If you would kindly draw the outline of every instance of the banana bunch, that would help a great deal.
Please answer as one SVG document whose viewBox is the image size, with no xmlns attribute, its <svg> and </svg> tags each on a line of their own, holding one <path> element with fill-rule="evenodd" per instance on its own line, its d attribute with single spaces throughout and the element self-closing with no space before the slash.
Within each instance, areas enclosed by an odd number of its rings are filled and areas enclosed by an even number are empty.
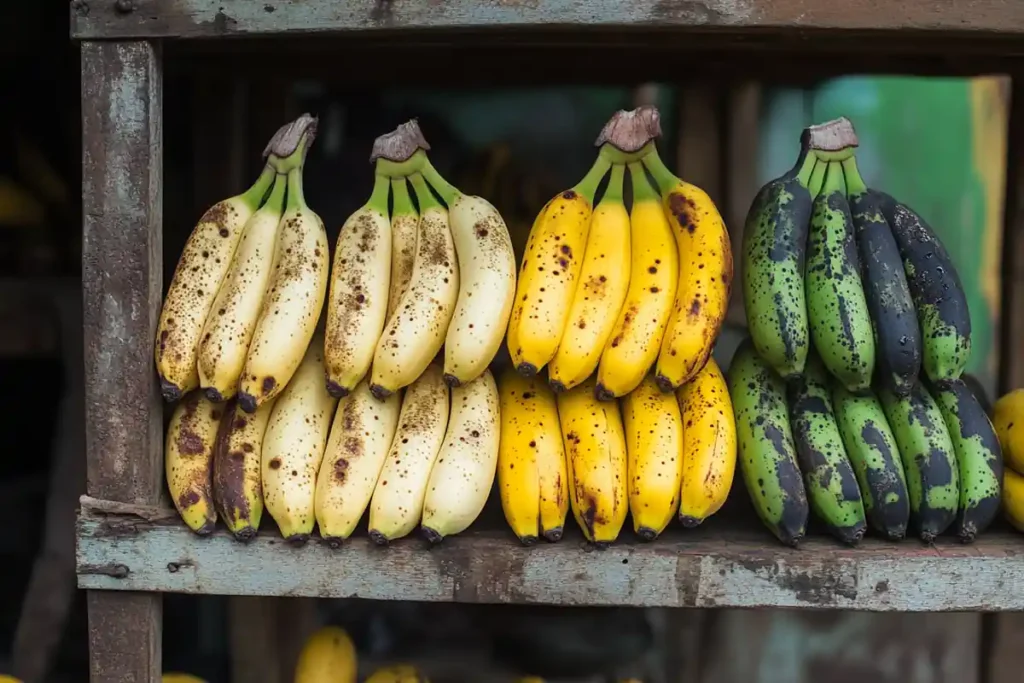
<svg viewBox="0 0 1024 683">
<path fill-rule="evenodd" d="M 159 318 L 154 356 L 165 399 L 173 402 L 194 389 L 201 388 L 211 402 L 220 403 L 237 397 L 237 406 L 250 416 L 281 393 L 295 374 L 319 320 L 327 285 L 328 245 L 322 220 L 305 204 L 303 189 L 303 163 L 316 134 L 317 119 L 305 115 L 278 130 L 264 152 L 267 163 L 261 175 L 248 191 L 215 204 L 202 217 L 189 238 L 179 260 Z"/>
<path fill-rule="evenodd" d="M 330 278 L 325 346 L 327 389 L 334 397 L 345 397 L 365 379 L 374 398 L 381 401 L 415 382 L 444 347 L 443 379 L 450 388 L 480 378 L 495 356 L 505 332 L 515 290 L 515 260 L 507 228 L 498 211 L 483 198 L 461 193 L 435 170 L 426 155 L 429 147 L 414 119 L 375 141 L 371 161 L 375 163 L 375 184 L 369 200 L 346 220 L 338 237 Z"/>
</svg>

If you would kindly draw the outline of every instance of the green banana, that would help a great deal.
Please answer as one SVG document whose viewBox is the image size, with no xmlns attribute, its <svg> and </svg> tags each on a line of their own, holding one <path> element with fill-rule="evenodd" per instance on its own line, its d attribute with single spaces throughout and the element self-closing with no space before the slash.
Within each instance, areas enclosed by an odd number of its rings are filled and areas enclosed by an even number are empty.
<svg viewBox="0 0 1024 683">
<path fill-rule="evenodd" d="M 959 471 L 959 507 L 954 529 L 962 542 L 970 542 L 991 523 L 999 511 L 1003 471 L 1002 451 L 993 426 L 982 405 L 965 382 L 959 379 L 945 381 L 931 389 L 937 402 L 952 441 Z"/>
<path fill-rule="evenodd" d="M 764 185 L 757 194 L 746 217 L 742 248 L 742 282 L 745 308 L 749 331 L 758 354 L 784 378 L 796 376 L 803 372 L 809 345 L 807 310 L 803 281 L 808 223 L 811 214 L 812 194 L 808 186 L 817 159 L 805 142 L 795 165 L 790 171 Z"/>
<path fill-rule="evenodd" d="M 808 244 L 806 275 L 806 290 L 811 338 L 826 367 L 851 391 L 858 392 L 870 388 L 875 359 L 875 344 L 854 241 L 852 219 L 845 193 L 845 184 L 841 162 L 829 162 L 821 193 L 814 200 Z"/>
<path fill-rule="evenodd" d="M 749 336 L 737 348 L 728 372 L 729 391 L 733 401 L 739 450 L 739 461 L 746 486 L 758 516 L 781 542 L 796 547 L 805 534 L 808 514 L 808 503 L 798 464 L 788 417 L 784 382 L 767 363 L 758 356 Z"/>
<path fill-rule="evenodd" d="M 959 499 L 959 477 L 954 447 L 937 403 L 922 382 L 917 382 L 907 396 L 901 397 L 886 389 L 879 390 L 879 397 L 890 425 L 895 435 L 906 476 L 911 508 L 911 520 L 920 538 L 929 543 L 951 526 L 957 514 Z"/>
<path fill-rule="evenodd" d="M 838 380 L 832 379 L 832 399 L 834 412 L 846 451 L 857 477 L 869 526 L 890 540 L 900 540 L 905 536 L 910 514 L 910 505 L 905 476 L 896 441 L 878 398 L 871 391 L 861 395 L 851 394 Z"/>
<path fill-rule="evenodd" d="M 830 532 L 843 543 L 855 545 L 862 539 L 866 529 L 865 511 L 856 476 L 847 455 L 833 410 L 829 387 L 829 376 L 817 354 L 812 351 L 808 358 L 804 375 L 788 384 L 788 394 L 791 425 L 798 457 L 811 507 Z"/>
</svg>

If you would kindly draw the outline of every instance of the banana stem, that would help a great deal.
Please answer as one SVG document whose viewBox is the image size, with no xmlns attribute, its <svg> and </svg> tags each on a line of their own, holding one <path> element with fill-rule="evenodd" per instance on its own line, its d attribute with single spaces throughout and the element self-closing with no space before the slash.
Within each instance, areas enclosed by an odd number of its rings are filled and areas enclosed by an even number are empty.
<svg viewBox="0 0 1024 683">
<path fill-rule="evenodd" d="M 390 178 L 401 177 L 406 177 L 420 171 L 427 158 L 424 151 L 421 149 L 416 151 L 413 155 L 404 161 L 400 162 L 391 161 L 382 157 L 378 158 L 375 162 L 375 172 L 382 174 Z"/>
<path fill-rule="evenodd" d="M 374 180 L 374 185 L 370 197 L 367 202 L 366 206 L 377 211 L 386 216 L 388 215 L 388 199 L 391 182 L 387 176 L 379 173 L 375 173 Z M 397 208 L 397 198 L 396 200 L 396 210 Z"/>
<path fill-rule="evenodd" d="M 846 195 L 846 186 L 844 178 L 843 168 L 841 162 L 829 162 L 821 193 L 827 195 L 837 192 Z"/>
<path fill-rule="evenodd" d="M 813 167 L 807 186 L 812 198 L 818 196 L 821 192 L 828 166 L 828 162 L 817 160 Z"/>
<path fill-rule="evenodd" d="M 301 210 L 306 208 L 303 191 L 303 180 L 302 169 L 301 165 L 291 169 L 287 173 L 287 197 L 286 210 Z"/>
<path fill-rule="evenodd" d="M 612 164 L 618 164 L 627 165 L 635 161 L 639 161 L 655 150 L 655 143 L 652 141 L 647 143 L 640 149 L 634 152 L 625 152 L 617 148 L 610 143 L 604 143 L 599 150 L 599 155 L 605 158 Z"/>
<path fill-rule="evenodd" d="M 303 135 L 293 152 L 286 157 L 281 158 L 271 153 L 269 159 L 269 163 L 275 167 L 278 173 L 288 174 L 294 169 L 302 167 L 304 163 L 307 149 L 310 140 L 308 135 Z"/>
<path fill-rule="evenodd" d="M 634 205 L 639 202 L 646 201 L 656 201 L 660 202 L 660 195 L 652 185 L 648 178 L 641 162 L 634 162 L 628 165 L 630 173 L 633 193 L 633 201 Z"/>
<path fill-rule="evenodd" d="M 607 203 L 622 203 L 623 199 L 624 179 L 625 166 L 620 164 L 614 164 L 611 168 L 611 173 L 608 184 L 601 200 L 601 204 Z"/>
<path fill-rule="evenodd" d="M 394 178 L 390 181 L 392 192 L 394 198 L 392 216 L 415 216 L 417 213 L 410 196 L 408 188 L 408 181 L 404 178 Z M 381 179 L 384 176 L 376 176 Z"/>
<path fill-rule="evenodd" d="M 811 180 L 813 172 L 816 167 L 818 160 L 816 153 L 812 150 L 805 148 L 801 151 L 801 156 L 797 163 L 798 170 L 796 176 L 799 183 L 805 187 L 810 187 Z"/>
<path fill-rule="evenodd" d="M 260 175 L 253 185 L 241 195 L 243 202 L 247 205 L 255 209 L 262 205 L 263 201 L 267 194 L 267 191 L 275 180 L 277 173 L 271 164 L 267 163 L 264 167 Z"/>
<path fill-rule="evenodd" d="M 571 190 L 584 197 L 593 205 L 598 185 L 612 165 L 606 158 L 599 154 L 592 167 L 581 181 L 574 186 Z"/>
<path fill-rule="evenodd" d="M 847 194 L 852 195 L 861 194 L 867 191 L 867 187 L 860 174 L 856 162 L 855 155 L 841 162 L 846 186 Z"/>
<path fill-rule="evenodd" d="M 450 207 L 461 192 L 444 178 L 440 174 L 432 165 L 426 156 L 419 171 L 426 180 Z"/>
<path fill-rule="evenodd" d="M 652 149 L 651 153 L 646 156 L 642 159 L 643 164 L 650 171 L 661 193 L 667 192 L 672 187 L 682 181 L 674 174 L 669 169 L 660 158 L 656 149 Z"/>
<path fill-rule="evenodd" d="M 416 173 L 408 177 L 413 187 L 419 207 L 420 214 L 425 213 L 427 209 L 434 208 L 442 208 L 440 203 L 435 197 L 421 173 Z"/>
<path fill-rule="evenodd" d="M 285 203 L 285 196 L 289 179 L 287 175 L 283 174 L 275 174 L 274 183 L 269 196 L 265 205 L 273 207 L 278 211 L 282 211 Z"/>
</svg>

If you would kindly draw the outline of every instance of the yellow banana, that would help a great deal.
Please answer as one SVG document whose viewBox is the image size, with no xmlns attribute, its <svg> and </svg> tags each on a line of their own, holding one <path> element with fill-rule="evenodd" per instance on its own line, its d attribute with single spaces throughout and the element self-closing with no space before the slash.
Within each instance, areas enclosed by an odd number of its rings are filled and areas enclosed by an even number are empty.
<svg viewBox="0 0 1024 683">
<path fill-rule="evenodd" d="M 395 665 L 377 669 L 366 681 L 366 683 L 429 683 L 429 680 L 417 669 L 413 666 L 409 665 Z"/>
<path fill-rule="evenodd" d="M 369 504 L 394 436 L 401 406 L 401 395 L 397 392 L 380 401 L 372 395 L 368 384 L 365 380 L 339 402 L 316 484 L 315 511 L 321 538 L 335 549 L 353 533 Z"/>
<path fill-rule="evenodd" d="M 608 545 L 617 539 L 628 512 L 627 479 L 627 457 L 624 433 L 618 402 L 612 401 L 598 401 L 595 395 L 596 379 L 592 377 L 573 389 L 557 395 L 557 404 L 567 461 L 569 499 L 574 516 L 587 540 L 598 545 Z"/>
<path fill-rule="evenodd" d="M 656 366 L 657 380 L 663 392 L 673 391 L 690 381 L 702 368 L 710 356 L 728 309 L 733 276 L 733 261 L 730 238 L 723 219 L 714 203 L 703 190 L 674 176 L 659 158 L 655 149 L 642 161 L 652 173 L 662 192 L 664 210 L 673 231 L 678 251 L 679 275 L 672 311 L 662 343 Z"/>
<path fill-rule="evenodd" d="M 284 207 L 287 176 L 278 174 L 267 201 L 247 222 L 229 268 L 204 326 L 198 352 L 198 366 L 200 385 L 212 401 L 220 402 L 235 396 L 249 347 L 261 309 L 273 265 L 279 224 Z"/>
<path fill-rule="evenodd" d="M 203 329 L 223 280 L 230 266 L 245 225 L 258 208 L 276 176 L 274 168 L 268 164 L 256 182 L 245 192 L 217 203 L 207 210 L 191 233 L 180 256 L 160 314 L 155 345 L 155 361 L 164 399 L 175 402 L 184 394 L 200 385 L 197 367 L 198 349 Z"/>
<path fill-rule="evenodd" d="M 598 185 L 610 167 L 609 162 L 599 156 L 593 167 L 576 186 L 557 195 L 548 202 L 538 215 L 531 229 L 523 255 L 508 329 L 509 349 L 515 368 L 525 376 L 532 376 L 551 361 L 562 338 L 582 265 L 590 226 L 594 196 Z"/>
<path fill-rule="evenodd" d="M 378 172 L 375 176 L 374 188 L 368 201 L 345 221 L 338 236 L 331 274 L 327 313 L 327 328 L 325 352 L 328 389 L 333 396 L 341 397 L 347 394 L 367 375 L 386 319 L 390 284 L 390 266 L 392 258 L 392 229 L 388 216 L 389 178 Z"/>
<path fill-rule="evenodd" d="M 192 391 L 175 407 L 167 432 L 165 447 L 165 473 L 170 495 L 177 510 L 188 527 L 198 534 L 205 535 L 214 531 L 217 519 L 212 490 L 213 458 L 217 434 L 224 407 L 210 401 L 199 391 Z"/>
<path fill-rule="evenodd" d="M 322 219 L 306 205 L 303 193 L 303 166 L 305 152 L 311 144 L 315 127 L 298 142 L 299 154 L 277 164 L 276 169 L 288 176 L 286 208 L 281 220 L 274 261 L 266 294 L 247 355 L 239 387 L 239 404 L 245 412 L 253 413 L 260 404 L 279 394 L 287 385 L 299 366 L 314 334 L 323 308 L 329 273 L 328 243 Z"/>
<path fill-rule="evenodd" d="M 605 194 L 593 212 L 581 273 L 572 301 L 564 334 L 549 368 L 550 384 L 556 392 L 570 389 L 589 377 L 596 369 L 624 302 L 630 281 L 630 218 L 622 200 L 624 166 L 614 164 Z"/>
<path fill-rule="evenodd" d="M 415 381 L 434 358 L 443 345 L 459 292 L 459 268 L 448 218 L 448 212 L 433 195 L 422 176 L 416 172 L 410 178 L 420 209 L 416 251 L 411 278 L 407 290 L 399 302 L 396 313 L 388 322 L 376 346 L 371 371 L 371 392 L 379 400 Z"/>
<path fill-rule="evenodd" d="M 503 374 L 499 384 L 501 431 L 497 470 L 498 483 L 505 519 L 524 545 L 535 543 L 540 535 L 552 543 L 561 539 L 568 508 L 568 474 L 555 396 L 549 387 L 537 376 L 525 378 L 510 367 Z"/>
<path fill-rule="evenodd" d="M 732 403 L 725 378 L 713 357 L 709 357 L 705 365 L 692 380 L 677 391 L 684 428 L 682 461 L 683 467 L 679 512 L 682 525 L 691 529 L 719 510 L 725 502 L 732 487 L 737 462 L 737 438 Z"/>
<path fill-rule="evenodd" d="M 646 541 L 654 540 L 670 523 L 678 509 L 682 472 L 683 426 L 679 405 L 674 394 L 660 392 L 653 374 L 648 374 L 638 387 L 624 397 L 622 407 L 627 457 L 628 500 L 636 534 Z"/>
<path fill-rule="evenodd" d="M 443 379 L 442 367 L 432 363 L 405 391 L 398 420 L 398 426 L 374 490 L 370 505 L 369 536 L 379 545 L 410 534 L 421 520 L 423 503 L 431 470 L 437 459 L 447 428 L 449 412 L 449 391 Z"/>
<path fill-rule="evenodd" d="M 1011 525 L 1020 532 L 1024 532 L 1024 476 L 1007 467 L 1004 471 L 1004 476 L 1002 496 L 1002 504 L 1004 516 Z"/>
<path fill-rule="evenodd" d="M 390 321 L 411 280 L 416 249 L 419 224 L 419 214 L 411 199 L 405 177 L 391 178 L 391 187 L 393 202 L 393 208 L 391 216 L 391 266 L 388 301 L 385 321 Z"/>
<path fill-rule="evenodd" d="M 255 537 L 258 531 L 264 508 L 261 467 L 262 445 L 269 419 L 276 399 L 272 399 L 259 407 L 254 415 L 247 415 L 233 399 L 224 407 L 225 415 L 222 419 L 214 455 L 213 473 L 213 494 L 219 516 L 237 540 L 248 541 Z"/>
<path fill-rule="evenodd" d="M 1020 474 L 1024 474 L 1024 389 L 1016 389 L 999 398 L 993 406 L 992 420 L 1001 448 L 1005 465 Z"/>
<path fill-rule="evenodd" d="M 162 674 L 162 683 L 207 683 L 204 679 L 189 674 L 183 673 L 172 672 Z M 0 678 L 0 683 L 5 683 L 2 676 Z"/>
<path fill-rule="evenodd" d="M 328 625 L 319 629 L 306 640 L 299 655 L 295 670 L 294 683 L 357 683 L 357 653 L 354 645 L 347 632 L 340 628 Z"/>
<path fill-rule="evenodd" d="M 630 216 L 631 264 L 629 289 L 610 338 L 603 351 L 598 370 L 597 396 L 602 400 L 623 396 L 638 386 L 656 360 L 671 312 L 678 281 L 678 254 L 669 223 L 663 211 L 661 200 L 648 180 L 641 162 L 629 164 L 633 190 L 633 203 Z"/>
<path fill-rule="evenodd" d="M 323 379 L 323 335 L 318 333 L 313 338 L 293 379 L 277 399 L 265 431 L 261 459 L 262 483 L 266 510 L 276 522 L 283 538 L 297 544 L 307 541 L 314 528 L 315 520 L 314 508 L 317 478 L 337 400 L 328 394 Z"/>
</svg>

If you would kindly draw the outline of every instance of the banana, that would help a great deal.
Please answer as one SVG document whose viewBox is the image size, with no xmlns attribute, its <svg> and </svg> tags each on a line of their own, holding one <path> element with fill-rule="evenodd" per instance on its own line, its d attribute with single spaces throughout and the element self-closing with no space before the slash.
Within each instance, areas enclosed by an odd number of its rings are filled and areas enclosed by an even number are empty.
<svg viewBox="0 0 1024 683">
<path fill-rule="evenodd" d="M 445 339 L 444 376 L 449 386 L 456 386 L 477 378 L 494 358 L 505 336 L 516 288 L 516 262 L 508 229 L 498 210 L 484 198 L 464 194 L 441 177 L 427 161 L 421 172 L 448 205 L 450 228 L 458 258 L 459 282 L 458 297 Z"/>
<path fill-rule="evenodd" d="M 703 190 L 676 177 L 664 164 L 655 150 L 642 159 L 661 189 L 663 208 L 671 226 L 678 252 L 679 274 L 672 310 L 658 357 L 656 369 L 657 382 L 663 392 L 674 391 L 694 378 L 709 359 L 728 309 L 733 277 L 733 259 L 730 237 L 723 219 L 714 203 Z"/>
<path fill-rule="evenodd" d="M 653 374 L 648 374 L 638 387 L 622 399 L 622 414 L 627 456 L 627 495 L 635 533 L 644 540 L 651 541 L 661 534 L 678 511 L 683 469 L 684 430 L 678 401 L 673 393 L 662 393 Z"/>
<path fill-rule="evenodd" d="M 813 198 L 809 186 L 816 161 L 816 155 L 804 144 L 794 167 L 788 172 L 764 185 L 754 199 L 746 217 L 742 243 L 742 264 L 741 273 L 745 310 L 752 342 L 758 353 L 783 378 L 797 376 L 803 372 L 809 345 L 809 334 L 804 279 L 807 238 Z"/>
<path fill-rule="evenodd" d="M 683 424 L 682 477 L 679 510 L 679 517 L 684 527 L 693 528 L 718 511 L 727 499 L 734 480 L 737 456 L 737 442 L 735 418 L 726 380 L 713 357 L 709 357 L 704 366 L 691 381 L 681 387 L 676 394 L 680 407 Z"/>
<path fill-rule="evenodd" d="M 299 152 L 294 161 L 283 161 L 277 166 L 278 172 L 287 173 L 287 203 L 281 221 L 274 262 L 261 312 L 255 328 L 240 381 L 239 404 L 245 412 L 253 413 L 259 405 L 280 393 L 290 381 L 300 364 L 314 334 L 323 308 L 329 274 L 328 240 L 322 219 L 306 205 L 303 193 L 303 164 L 306 152 L 311 144 L 314 130 L 306 134 L 298 143 Z"/>
<path fill-rule="evenodd" d="M 573 514 L 586 539 L 600 547 L 610 544 L 616 540 L 625 521 L 628 510 L 627 475 L 627 456 L 624 431 L 618 401 L 598 401 L 596 397 L 596 378 L 592 376 L 575 388 L 557 395 L 557 406 L 567 460 L 569 500 Z"/>
<path fill-rule="evenodd" d="M 671 313 L 678 282 L 678 255 L 671 228 L 663 210 L 661 200 L 649 181 L 640 162 L 629 163 L 633 192 L 633 202 L 630 217 L 631 257 L 630 281 L 626 298 L 601 357 L 598 369 L 597 396 L 601 401 L 623 396 L 638 386 L 657 358 Z"/>
<path fill-rule="evenodd" d="M 224 408 L 211 402 L 200 391 L 193 391 L 185 395 L 184 400 L 175 407 L 167 432 L 165 447 L 165 473 L 170 494 L 175 506 L 186 525 L 196 533 L 202 535 L 210 534 L 216 526 L 217 515 L 213 497 L 212 484 L 214 451 L 219 425 Z"/>
<path fill-rule="evenodd" d="M 399 303 L 396 313 L 388 322 L 377 344 L 373 359 L 370 389 L 376 398 L 381 400 L 416 380 L 442 348 L 459 293 L 460 272 L 446 209 L 436 200 L 421 174 L 417 173 L 410 177 L 420 209 L 420 217 L 415 258 L 409 286 Z"/>
<path fill-rule="evenodd" d="M 409 386 L 402 401 L 396 431 L 379 476 L 370 502 L 369 535 L 379 545 L 410 534 L 420 522 L 428 480 L 444 439 L 449 417 L 449 390 L 444 382 L 442 368 L 436 364 L 431 364 L 416 381 Z"/>
<path fill-rule="evenodd" d="M 833 535 L 843 543 L 855 545 L 862 539 L 866 529 L 866 518 L 862 499 L 855 474 L 846 452 L 833 410 L 829 387 L 829 376 L 819 356 L 812 352 L 808 358 L 803 376 L 787 386 L 791 425 L 799 463 L 804 475 L 805 487 L 811 507 Z"/>
<path fill-rule="evenodd" d="M 401 407 L 401 398 L 398 391 L 379 401 L 372 395 L 368 383 L 364 380 L 338 404 L 316 483 L 315 513 L 321 537 L 331 548 L 338 548 L 354 531 L 370 502 L 395 433 Z"/>
<path fill-rule="evenodd" d="M 1018 389 L 1009 392 L 997 400 L 993 407 L 992 417 L 994 426 L 1000 443 L 1005 465 L 1019 474 L 1024 472 L 1024 389 Z"/>
<path fill-rule="evenodd" d="M 555 196 L 540 211 L 531 229 L 522 258 L 514 301 L 508 327 L 508 346 L 514 367 L 525 376 L 534 375 L 554 358 L 568 321 L 568 315 L 581 270 L 590 227 L 594 198 L 598 186 L 611 164 L 600 155 L 584 178 L 576 186 Z"/>
<path fill-rule="evenodd" d="M 294 377 L 276 401 L 264 434 L 261 463 L 263 493 L 266 510 L 276 522 L 283 538 L 297 544 L 307 541 L 314 528 L 316 482 L 337 401 L 327 393 L 323 380 L 323 335 L 319 333 L 314 336 Z"/>
<path fill-rule="evenodd" d="M 163 304 L 157 328 L 155 348 L 155 361 L 164 399 L 169 402 L 178 400 L 187 392 L 199 386 L 197 364 L 199 344 L 204 327 L 224 278 L 228 271 L 245 226 L 260 205 L 276 176 L 276 170 L 268 164 L 254 184 L 244 193 L 219 202 L 208 209 L 193 230 L 181 254 Z"/>
<path fill-rule="evenodd" d="M 413 666 L 409 665 L 393 665 L 377 669 L 366 681 L 366 683 L 429 683 L 429 679 Z"/>
<path fill-rule="evenodd" d="M 485 370 L 478 378 L 452 389 L 451 398 L 451 411 L 445 437 L 437 459 L 431 471 L 424 501 L 421 529 L 428 541 L 437 544 L 445 537 L 460 533 L 470 526 L 483 509 L 495 480 L 500 436 L 499 398 L 495 381 L 489 369 Z"/>
<path fill-rule="evenodd" d="M 175 672 L 163 673 L 161 679 L 161 683 L 205 683 L 207 682 L 203 679 L 190 674 Z M 6 679 L 8 678 L 0 675 L 0 683 L 12 683 L 18 679 Z"/>
<path fill-rule="evenodd" d="M 916 314 L 897 245 L 890 226 L 880 208 L 877 196 L 869 192 L 857 168 L 855 156 L 842 162 L 866 300 L 874 332 L 878 381 L 898 395 L 906 395 L 919 375 L 921 366 L 921 338 Z"/>
<path fill-rule="evenodd" d="M 393 250 L 391 225 L 388 216 L 388 200 L 391 181 L 377 170 L 372 193 L 368 201 L 344 222 L 337 239 L 330 279 L 326 326 L 325 356 L 328 391 L 335 397 L 344 397 L 368 374 L 387 316 L 390 281 L 389 276 Z"/>
<path fill-rule="evenodd" d="M 596 369 L 624 302 L 630 281 L 630 219 L 622 198 L 623 189 L 624 165 L 613 165 L 607 187 L 592 216 L 580 274 L 570 306 L 564 333 L 549 367 L 549 381 L 553 391 L 560 392 L 573 388 L 592 374 Z"/>
<path fill-rule="evenodd" d="M 959 476 L 954 447 L 937 403 L 922 383 L 918 381 L 907 396 L 900 397 L 885 389 L 879 390 L 878 395 L 896 439 L 907 480 L 911 511 L 911 520 L 920 538 L 929 544 L 953 523 L 957 514 L 959 501 Z"/>
<path fill-rule="evenodd" d="M 1002 505 L 1004 516 L 1011 525 L 1020 532 L 1024 532 L 1024 476 L 1007 467 L 1003 487 Z"/>
<path fill-rule="evenodd" d="M 728 384 L 735 411 L 740 465 L 745 483 L 758 516 L 782 543 L 796 547 L 804 537 L 809 513 L 807 496 L 800 473 L 786 402 L 786 390 L 783 380 L 756 352 L 749 336 L 737 348 L 728 372 Z"/>
<path fill-rule="evenodd" d="M 385 321 L 391 320 L 400 300 L 407 289 L 411 279 L 416 248 L 419 223 L 419 212 L 413 204 L 409 192 L 406 177 L 391 178 L 391 188 L 393 203 L 393 209 L 391 215 L 391 265 L 388 300 Z"/>
<path fill-rule="evenodd" d="M 993 426 L 979 401 L 962 379 L 946 381 L 931 388 L 951 438 L 959 470 L 959 506 L 954 528 L 961 541 L 970 542 L 989 526 L 998 513 L 1003 472 L 1002 452 Z"/>
<path fill-rule="evenodd" d="M 268 201 L 250 218 L 242 232 L 242 236 L 204 326 L 198 350 L 198 368 L 200 384 L 211 401 L 222 402 L 235 396 L 246 357 L 263 301 L 273 264 L 279 224 L 284 208 L 287 175 L 277 174 Z"/>
<path fill-rule="evenodd" d="M 965 293 L 955 266 L 941 241 L 924 219 L 911 209 L 885 193 L 872 190 L 872 194 L 879 198 L 880 207 L 891 228 L 899 249 L 921 331 L 923 369 L 928 378 L 935 382 L 959 378 L 970 357 L 971 345 L 971 320 Z"/>
<path fill-rule="evenodd" d="M 354 644 L 346 631 L 333 625 L 318 629 L 306 640 L 298 657 L 294 677 L 294 683 L 357 683 L 357 653 Z"/>
<path fill-rule="evenodd" d="M 276 402 L 276 398 L 262 404 L 253 415 L 247 415 L 233 399 L 224 407 L 225 415 L 221 423 L 214 455 L 213 474 L 213 492 L 217 510 L 220 517 L 237 540 L 248 541 L 255 537 L 258 531 L 264 507 L 261 468 L 262 444 L 273 407 Z"/>
<path fill-rule="evenodd" d="M 569 506 L 567 468 L 555 397 L 550 388 L 537 377 L 524 378 L 511 367 L 504 372 L 499 383 L 501 429 L 497 471 L 497 477 L 503 511 L 509 526 L 524 545 L 534 544 L 540 536 L 553 543 L 561 539 Z"/>
<path fill-rule="evenodd" d="M 890 540 L 900 540 L 905 536 L 910 514 L 910 504 L 905 475 L 896 441 L 878 398 L 871 391 L 859 396 L 851 393 L 835 379 L 832 383 L 832 399 L 835 418 L 848 456 L 857 477 L 868 524 L 875 530 Z"/>
</svg>

